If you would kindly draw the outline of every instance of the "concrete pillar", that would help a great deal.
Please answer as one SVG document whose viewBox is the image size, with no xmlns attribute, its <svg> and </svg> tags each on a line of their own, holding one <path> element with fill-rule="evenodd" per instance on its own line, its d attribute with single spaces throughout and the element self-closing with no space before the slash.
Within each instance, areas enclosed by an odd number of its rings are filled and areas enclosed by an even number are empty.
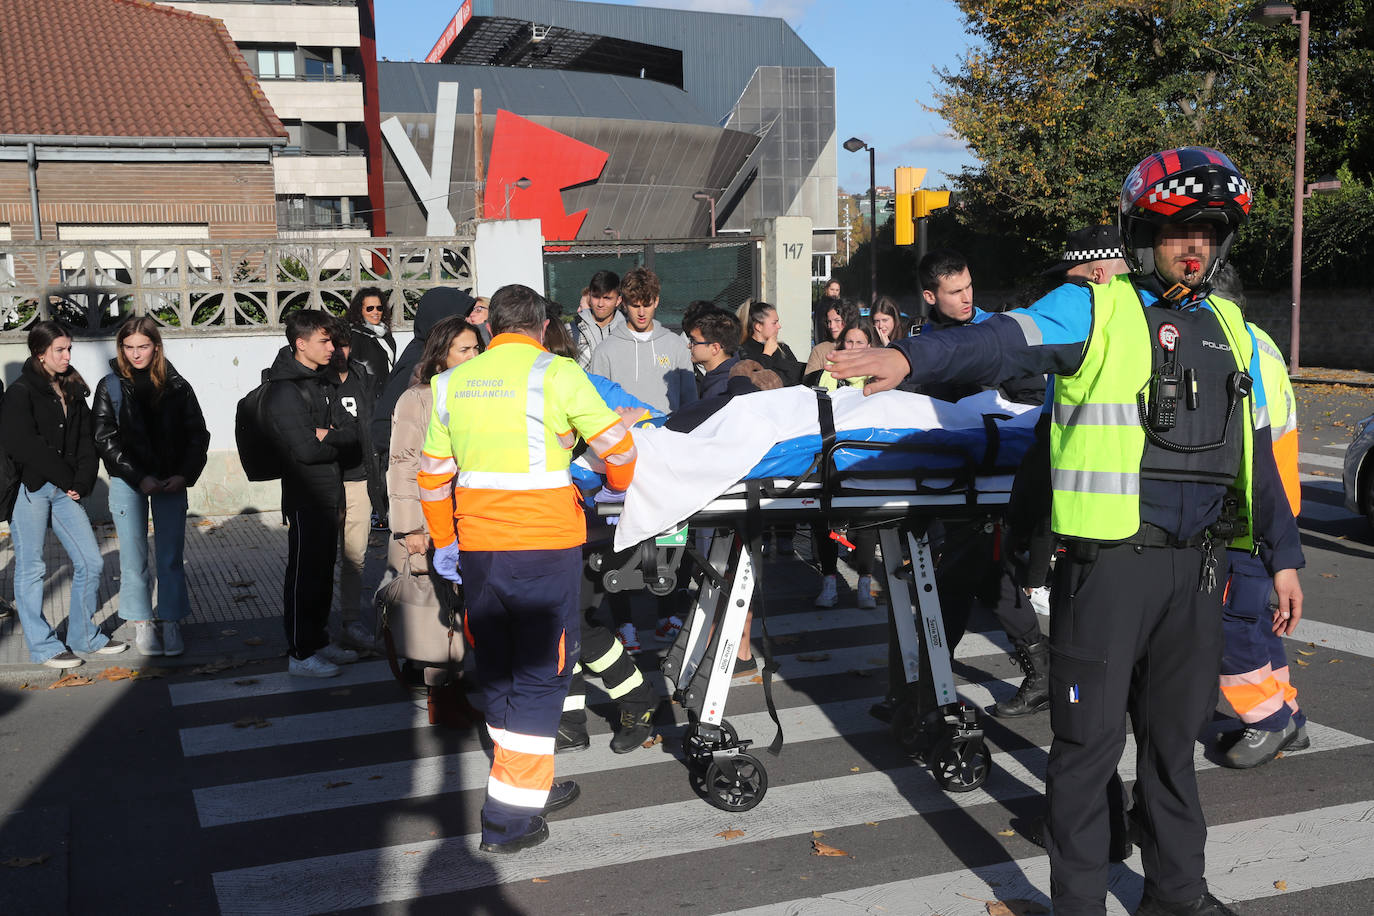
<svg viewBox="0 0 1374 916">
<path fill-rule="evenodd" d="M 543 240 L 540 220 L 486 220 L 478 223 L 473 252 L 476 296 L 489 297 L 499 288 L 508 284 L 523 284 L 544 295 L 546 289 L 543 268 Z"/>
<path fill-rule="evenodd" d="M 752 221 L 753 234 L 764 236 L 761 261 L 762 299 L 777 307 L 782 327 L 779 339 L 788 345 L 798 359 L 805 360 L 811 349 L 811 309 L 812 291 L 811 270 L 812 248 L 812 220 L 805 217 L 783 216 Z"/>
</svg>

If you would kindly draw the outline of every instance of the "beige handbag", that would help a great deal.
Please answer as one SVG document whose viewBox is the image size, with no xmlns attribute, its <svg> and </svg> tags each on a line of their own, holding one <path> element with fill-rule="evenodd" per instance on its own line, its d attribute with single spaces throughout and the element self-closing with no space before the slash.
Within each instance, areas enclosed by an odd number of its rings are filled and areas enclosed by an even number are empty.
<svg viewBox="0 0 1374 916">
<path fill-rule="evenodd" d="M 402 658 L 421 666 L 460 666 L 465 652 L 461 615 L 462 600 L 460 592 L 453 584 L 430 573 L 425 555 L 412 554 L 396 565 L 397 575 L 377 590 L 376 599 L 380 625 L 394 669 L 398 672 L 396 658 Z M 436 588 L 448 589 L 448 594 L 442 597 L 436 593 Z"/>
</svg>

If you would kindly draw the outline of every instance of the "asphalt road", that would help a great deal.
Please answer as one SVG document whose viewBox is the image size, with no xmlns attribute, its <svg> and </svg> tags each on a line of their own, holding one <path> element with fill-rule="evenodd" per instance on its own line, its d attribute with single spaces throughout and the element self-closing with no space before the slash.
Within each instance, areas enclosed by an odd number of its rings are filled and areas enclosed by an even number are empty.
<svg viewBox="0 0 1374 916">
<path fill-rule="evenodd" d="M 610 705 L 591 691 L 593 750 L 558 759 L 559 774 L 576 775 L 584 792 L 579 803 L 552 817 L 552 841 L 520 856 L 496 859 L 473 851 L 487 763 L 475 732 L 430 727 L 422 704 L 397 689 L 380 660 L 361 662 L 334 681 L 291 683 L 280 659 L 258 662 L 213 676 L 190 675 L 53 690 L 0 689 L 0 913 L 297 913 L 330 912 L 544 914 L 684 913 L 987 913 L 989 900 L 1046 900 L 1048 867 L 1042 852 L 1011 829 L 1012 821 L 1038 813 L 1049 730 L 1048 716 L 987 724 L 995 769 L 982 790 L 947 794 L 865 712 L 882 690 L 885 629 L 880 613 L 854 610 L 848 589 L 835 612 L 812 609 L 816 577 L 796 559 L 765 567 L 784 680 L 775 689 L 789 741 L 776 759 L 762 750 L 772 735 L 759 686 L 741 678 L 729 698 L 729 718 L 757 747 L 771 784 L 766 800 L 752 812 L 729 814 L 706 805 L 690 787 L 667 709 L 660 723 L 665 744 L 617 758 L 605 746 Z M 1209 878 L 1216 893 L 1244 914 L 1367 913 L 1374 909 L 1374 641 L 1374 537 L 1368 524 L 1341 509 L 1338 465 L 1351 423 L 1374 409 L 1374 392 L 1358 389 L 1302 389 L 1306 622 L 1289 646 L 1299 698 L 1312 723 L 1312 748 L 1247 773 L 1218 768 L 1199 743 L 1199 779 L 1210 824 Z M 990 615 L 981 615 L 955 660 L 962 695 L 981 704 L 1012 693 L 1019 678 Z M 1114 869 L 1109 912 L 1132 911 L 1141 887 L 1139 855 Z M 815 856 L 814 840 L 841 852 Z"/>
</svg>

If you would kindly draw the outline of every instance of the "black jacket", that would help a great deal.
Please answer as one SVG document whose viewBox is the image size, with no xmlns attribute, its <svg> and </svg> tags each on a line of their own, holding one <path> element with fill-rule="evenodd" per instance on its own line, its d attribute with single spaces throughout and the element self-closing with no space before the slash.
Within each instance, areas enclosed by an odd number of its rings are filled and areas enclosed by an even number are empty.
<svg viewBox="0 0 1374 916">
<path fill-rule="evenodd" d="M 359 440 L 355 424 L 340 422 L 334 389 L 327 370 L 311 370 L 296 360 L 289 347 L 284 347 L 278 354 L 266 378 L 273 384 L 267 398 L 268 413 L 272 420 L 275 442 L 283 461 L 282 496 L 283 508 L 300 507 L 335 511 L 342 500 L 342 480 L 339 462 L 339 451 L 358 444 Z M 314 433 L 317 428 L 331 430 L 321 442 Z"/>
<path fill-rule="evenodd" d="M 412 375 L 421 358 L 428 335 L 436 323 L 450 316 L 468 317 L 476 301 L 464 291 L 446 287 L 435 287 L 425 292 L 417 305 L 413 326 L 414 337 L 395 362 L 376 402 L 372 419 L 371 440 L 376 450 L 387 450 L 390 444 L 391 418 L 397 402 L 406 389 L 410 387 Z"/>
<path fill-rule="evenodd" d="M 727 359 L 714 369 L 707 372 L 697 377 L 698 399 L 706 399 L 726 394 L 730 379 L 730 372 L 740 361 L 736 358 L 732 357 Z"/>
<path fill-rule="evenodd" d="M 159 403 L 155 418 L 147 417 L 135 394 L 133 380 L 118 375 L 117 360 L 111 359 L 113 373 L 104 377 L 97 385 L 92 408 L 96 450 L 110 475 L 121 479 L 136 490 L 144 477 L 150 476 L 159 479 L 177 475 L 185 478 L 188 488 L 196 483 L 206 464 L 210 436 L 199 403 L 189 383 L 169 363 L 165 390 Z M 115 416 L 113 401 L 109 387 L 114 380 L 122 390 L 119 416 Z M 150 419 L 156 419 L 156 427 L 150 426 Z"/>
<path fill-rule="evenodd" d="M 356 360 L 365 366 L 374 379 L 387 379 L 393 360 L 393 355 L 397 353 L 395 340 L 390 327 L 380 337 L 365 327 L 355 325 L 350 328 L 351 360 Z M 377 396 L 381 392 L 375 389 L 373 396 Z"/>
<path fill-rule="evenodd" d="M 796 359 L 789 347 L 779 341 L 778 349 L 771 355 L 765 355 L 762 343 L 750 338 L 742 343 L 736 355 L 743 360 L 754 360 L 764 368 L 777 372 L 784 386 L 788 386 L 800 384 L 805 365 Z"/>
<path fill-rule="evenodd" d="M 25 363 L 20 376 L 5 394 L 0 420 L 0 432 L 9 456 L 19 469 L 22 482 L 32 492 L 51 482 L 60 490 L 74 490 L 84 498 L 92 492 L 98 471 L 98 461 L 94 442 L 91 412 L 83 396 L 64 413 L 60 397 L 53 389 L 47 376 L 29 360 Z"/>
<path fill-rule="evenodd" d="M 332 368 L 328 372 L 330 381 L 335 387 L 338 406 L 343 418 L 356 427 L 359 436 L 356 444 L 340 447 L 338 459 L 344 480 L 362 480 L 371 478 L 376 463 L 374 459 L 369 428 L 377 389 L 374 377 L 365 364 L 350 356 L 348 378 L 341 381 L 338 372 Z"/>
</svg>

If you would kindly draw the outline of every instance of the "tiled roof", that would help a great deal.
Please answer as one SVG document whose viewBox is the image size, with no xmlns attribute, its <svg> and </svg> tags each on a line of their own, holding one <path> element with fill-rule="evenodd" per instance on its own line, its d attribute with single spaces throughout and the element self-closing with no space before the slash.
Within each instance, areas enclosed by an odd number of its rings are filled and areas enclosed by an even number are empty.
<svg viewBox="0 0 1374 916">
<path fill-rule="evenodd" d="M 144 0 L 0 0 L 0 133 L 79 136 L 255 138 L 285 136 L 284 129 L 222 23 L 216 19 L 163 6 Z"/>
</svg>

